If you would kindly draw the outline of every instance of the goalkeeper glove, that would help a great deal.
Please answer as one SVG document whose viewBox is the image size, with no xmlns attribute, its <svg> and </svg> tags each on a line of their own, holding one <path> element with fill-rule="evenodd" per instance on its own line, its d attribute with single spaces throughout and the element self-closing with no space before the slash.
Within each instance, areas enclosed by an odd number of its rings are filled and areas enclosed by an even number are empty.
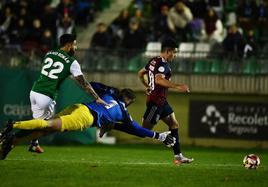
<svg viewBox="0 0 268 187">
<path fill-rule="evenodd" d="M 156 133 L 155 135 L 155 139 L 157 139 L 162 142 L 168 147 L 170 147 L 174 146 L 176 142 L 176 138 L 169 134 L 171 134 L 171 131 L 167 131 L 167 132 L 160 133 Z"/>
</svg>

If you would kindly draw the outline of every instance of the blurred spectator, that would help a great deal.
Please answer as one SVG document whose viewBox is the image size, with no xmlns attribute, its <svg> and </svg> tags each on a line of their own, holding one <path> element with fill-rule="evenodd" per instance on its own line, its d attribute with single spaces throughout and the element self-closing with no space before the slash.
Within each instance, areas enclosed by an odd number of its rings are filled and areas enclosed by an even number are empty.
<svg viewBox="0 0 268 187">
<path fill-rule="evenodd" d="M 234 58 L 239 58 L 243 57 L 244 49 L 244 40 L 242 35 L 238 30 L 237 26 L 236 25 L 232 25 L 228 30 L 228 33 L 226 37 L 223 42 L 223 46 L 225 51 L 227 55 L 227 57 Z"/>
<path fill-rule="evenodd" d="M 75 18 L 76 14 L 75 7 L 72 1 L 70 0 L 61 0 L 59 5 L 57 7 L 58 19 L 56 23 L 57 29 L 57 40 L 59 44 L 59 37 L 63 34 L 67 33 L 70 34 L 74 32 L 75 22 Z"/>
<path fill-rule="evenodd" d="M 4 14 L 2 18 L 2 20 L 0 20 L 0 43 L 8 44 L 10 39 L 9 38 L 9 32 L 13 23 L 15 22 L 15 18 L 12 12 L 11 13 L 11 8 L 7 6 L 7 7 L 4 8 Z"/>
<path fill-rule="evenodd" d="M 14 25 L 10 34 L 10 43 L 16 45 L 21 45 L 25 40 L 29 32 L 29 30 L 27 26 L 26 27 L 25 19 L 23 18 L 19 18 Z"/>
<path fill-rule="evenodd" d="M 22 46 L 23 51 L 24 51 L 28 52 L 39 48 L 41 46 L 39 46 L 43 30 L 42 29 L 42 24 L 40 19 L 36 18 L 32 21 L 31 29 L 30 27 L 29 30 L 29 31 Z"/>
<path fill-rule="evenodd" d="M 44 28 L 49 28 L 54 36 L 55 32 L 56 34 L 56 26 L 57 14 L 55 10 L 51 7 L 47 5 L 44 8 L 43 14 L 40 16 L 42 16 L 41 18 L 43 25 Z"/>
<path fill-rule="evenodd" d="M 257 17 L 258 21 L 263 21 L 261 20 L 266 21 L 267 19 L 268 14 L 267 10 L 268 12 L 267 6 L 267 2 L 263 0 L 261 0 L 259 3 L 258 7 L 257 8 Z"/>
<path fill-rule="evenodd" d="M 30 14 L 27 14 L 27 9 L 26 8 L 28 7 L 21 7 L 19 11 L 18 18 L 23 18 L 25 22 L 26 27 L 27 26 L 29 26 L 32 24 L 30 23 L 33 17 L 32 18 Z"/>
<path fill-rule="evenodd" d="M 54 9 L 55 7 L 56 9 L 61 0 L 51 0 L 50 3 L 50 7 Z"/>
<path fill-rule="evenodd" d="M 138 8 L 139 9 L 136 9 L 133 17 L 132 18 L 136 19 L 139 23 L 140 27 L 145 30 L 147 28 L 148 28 L 149 25 L 146 23 L 146 20 L 144 16 L 143 17 L 143 13 L 142 10 Z"/>
<path fill-rule="evenodd" d="M 57 7 L 57 12 L 59 15 L 59 19 L 66 17 L 66 16 L 71 18 L 74 19 L 75 19 L 76 12 L 75 9 L 74 5 L 71 0 L 61 0 L 60 4 Z"/>
<path fill-rule="evenodd" d="M 107 28 L 106 24 L 105 24 L 101 22 L 97 24 L 97 30 L 94 34 L 92 38 L 90 46 L 93 48 L 107 48 L 111 46 L 111 39 L 108 32 L 107 33 Z"/>
<path fill-rule="evenodd" d="M 268 15 L 268 10 L 267 3 L 268 2 L 261 0 L 257 9 L 257 27 L 259 31 L 259 36 L 262 43 L 262 40 L 266 38 L 266 41 L 268 41 L 268 37 L 267 33 L 268 29 L 268 19 L 267 21 Z"/>
<path fill-rule="evenodd" d="M 42 28 L 42 24 L 40 19 L 39 18 L 35 18 L 32 23 L 32 29 L 30 30 L 30 34 L 31 32 L 29 39 L 30 37 L 30 40 L 34 41 L 39 43 L 43 32 Z"/>
<path fill-rule="evenodd" d="M 18 9 L 20 2 L 19 4 L 19 0 L 3 0 L 0 2 L 3 2 L 3 7 L 10 7 L 12 12 L 15 14 L 15 13 L 19 11 L 19 9 Z"/>
<path fill-rule="evenodd" d="M 55 42 L 54 44 L 55 39 L 53 37 L 52 32 L 51 30 L 47 28 L 47 29 L 44 30 L 42 34 L 41 40 L 41 44 L 40 49 L 41 47 L 42 52 L 46 53 L 47 52 L 55 47 Z"/>
<path fill-rule="evenodd" d="M 254 28 L 254 18 L 256 18 L 256 13 L 257 9 L 256 2 L 253 0 L 243 0 L 242 2 L 241 0 L 237 8 L 238 23 L 242 29 L 247 31 L 253 28 Z"/>
<path fill-rule="evenodd" d="M 206 15 L 204 19 L 205 28 L 206 38 L 207 41 L 213 44 L 216 42 L 220 43 L 221 42 L 223 41 L 223 25 L 221 21 L 217 15 L 213 8 L 209 8 Z"/>
<path fill-rule="evenodd" d="M 204 20 L 200 18 L 196 17 L 198 18 L 194 18 L 191 22 L 190 25 L 191 33 L 191 37 L 190 39 L 195 42 L 199 42 L 204 40 L 206 35 L 205 31 Z"/>
<path fill-rule="evenodd" d="M 188 36 L 186 35 L 191 33 L 190 26 L 189 28 L 189 23 L 193 20 L 193 16 L 190 10 L 184 3 L 180 2 L 179 2 L 175 4 L 175 6 L 170 9 L 168 16 L 168 25 L 170 30 L 175 34 L 176 38 L 177 38 L 184 42 L 187 41 Z"/>
<path fill-rule="evenodd" d="M 207 4 L 209 8 L 210 7 L 213 8 L 216 14 L 217 14 L 220 19 L 223 17 L 223 11 L 224 1 L 222 0 L 207 0 Z"/>
<path fill-rule="evenodd" d="M 122 41 L 124 37 L 124 34 L 127 32 L 130 18 L 129 15 L 129 11 L 126 9 L 125 9 L 121 11 L 119 15 L 112 23 L 110 27 L 112 31 L 112 34 L 114 42 L 112 43 L 121 43 L 117 41 Z"/>
<path fill-rule="evenodd" d="M 86 26 L 88 22 L 93 20 L 94 11 L 93 6 L 94 3 L 92 1 L 84 0 L 76 0 L 76 18 L 75 20 L 76 24 L 82 25 Z"/>
<path fill-rule="evenodd" d="M 133 19 L 131 19 L 128 30 L 127 31 L 124 36 L 122 43 L 122 46 L 127 49 L 134 50 L 142 50 L 145 46 L 146 42 L 146 38 L 144 34 L 144 33 L 140 27 L 139 23 L 137 20 Z"/>
<path fill-rule="evenodd" d="M 169 7 L 166 5 L 162 5 L 161 8 L 160 14 L 156 14 L 159 15 L 155 17 L 154 24 L 153 33 L 154 31 L 154 40 L 159 41 L 160 41 L 164 38 L 166 38 L 169 34 L 170 36 L 170 32 L 167 21 L 167 17 L 169 12 Z"/>
<path fill-rule="evenodd" d="M 130 17 L 129 18 L 129 13 L 127 9 L 123 9 L 125 10 L 122 10 L 118 17 L 114 20 L 113 25 L 117 27 L 117 31 L 121 33 L 122 34 L 118 34 L 121 35 L 123 38 L 123 33 L 127 31 L 129 23 Z"/>
<path fill-rule="evenodd" d="M 152 12 L 152 16 L 155 17 L 159 16 L 160 12 L 162 6 L 165 5 L 169 7 L 169 8 L 173 6 L 177 0 L 154 0 L 152 1 L 151 2 L 151 6 L 153 11 Z"/>
<path fill-rule="evenodd" d="M 72 18 L 67 15 L 69 14 L 64 14 L 64 17 L 58 20 L 57 21 L 57 40 L 59 44 L 59 39 L 61 35 L 66 34 L 70 34 L 74 33 L 74 28 L 75 24 L 73 19 Z"/>
<path fill-rule="evenodd" d="M 29 52 L 30 55 L 32 51 L 30 51 L 33 47 L 38 48 L 40 43 L 40 39 L 42 39 L 46 46 L 50 46 L 51 41 L 47 37 L 60 35 L 63 33 L 71 33 L 75 32 L 75 20 L 83 24 L 93 18 L 97 5 L 99 1 L 93 0 L 24 0 L 0 0 L 0 42 L 4 46 L 9 43 L 14 45 L 21 44 L 22 50 Z M 51 37 L 55 40 L 54 43 L 57 43 L 57 37 Z M 41 30 L 46 27 L 49 31 L 49 32 Z"/>
<path fill-rule="evenodd" d="M 254 31 L 253 30 L 249 30 L 246 34 L 246 37 L 244 51 L 244 57 L 247 58 L 254 56 L 256 56 L 258 51 L 258 46 L 256 38 L 254 34 Z"/>
<path fill-rule="evenodd" d="M 129 12 L 127 9 L 123 9 L 125 10 L 122 10 L 119 16 L 115 19 L 114 24 L 120 27 L 121 29 L 126 30 L 127 30 L 129 23 L 130 19 Z"/>
</svg>

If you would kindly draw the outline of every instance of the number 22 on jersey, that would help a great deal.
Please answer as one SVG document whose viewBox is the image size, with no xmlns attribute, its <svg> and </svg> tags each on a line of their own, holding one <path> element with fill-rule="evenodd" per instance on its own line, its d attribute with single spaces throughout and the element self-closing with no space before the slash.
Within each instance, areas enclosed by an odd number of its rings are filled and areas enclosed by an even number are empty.
<svg viewBox="0 0 268 187">
<path fill-rule="evenodd" d="M 44 62 L 44 66 L 42 67 L 41 74 L 42 74 L 52 79 L 58 79 L 58 74 L 62 72 L 64 68 L 64 67 L 63 63 L 56 61 L 58 62 L 53 62 L 53 59 L 49 58 L 46 58 Z"/>
</svg>

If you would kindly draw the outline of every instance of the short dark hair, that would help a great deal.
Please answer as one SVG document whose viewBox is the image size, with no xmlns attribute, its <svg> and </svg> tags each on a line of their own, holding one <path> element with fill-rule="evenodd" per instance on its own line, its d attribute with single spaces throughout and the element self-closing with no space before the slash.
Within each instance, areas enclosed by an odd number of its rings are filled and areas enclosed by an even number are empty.
<svg viewBox="0 0 268 187">
<path fill-rule="evenodd" d="M 76 35 L 72 34 L 63 34 L 60 38 L 60 46 L 62 47 L 69 43 L 74 42 L 75 39 L 76 41 Z"/>
<path fill-rule="evenodd" d="M 178 45 L 174 39 L 168 38 L 170 39 L 167 39 L 162 42 L 161 51 L 165 51 L 166 50 L 178 48 Z"/>
<path fill-rule="evenodd" d="M 123 97 L 126 97 L 132 100 L 134 100 L 136 97 L 133 90 L 128 88 L 123 89 L 121 90 L 119 95 L 121 96 L 119 96 L 120 100 L 123 100 Z"/>
</svg>

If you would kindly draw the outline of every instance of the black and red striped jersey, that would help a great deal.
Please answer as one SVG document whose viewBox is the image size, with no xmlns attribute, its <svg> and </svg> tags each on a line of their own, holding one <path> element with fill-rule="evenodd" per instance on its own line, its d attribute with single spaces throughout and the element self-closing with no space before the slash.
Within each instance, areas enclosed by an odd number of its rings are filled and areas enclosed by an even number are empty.
<svg viewBox="0 0 268 187">
<path fill-rule="evenodd" d="M 171 76 L 171 71 L 170 67 L 168 63 L 164 58 L 160 57 L 155 57 L 151 59 L 145 67 L 145 68 L 148 72 L 147 77 L 148 75 L 149 93 L 147 97 L 147 102 L 153 102 L 157 104 L 159 106 L 163 105 L 166 101 L 168 88 L 158 85 L 155 82 L 155 76 L 158 74 L 163 74 L 165 79 L 170 80 Z"/>
</svg>

